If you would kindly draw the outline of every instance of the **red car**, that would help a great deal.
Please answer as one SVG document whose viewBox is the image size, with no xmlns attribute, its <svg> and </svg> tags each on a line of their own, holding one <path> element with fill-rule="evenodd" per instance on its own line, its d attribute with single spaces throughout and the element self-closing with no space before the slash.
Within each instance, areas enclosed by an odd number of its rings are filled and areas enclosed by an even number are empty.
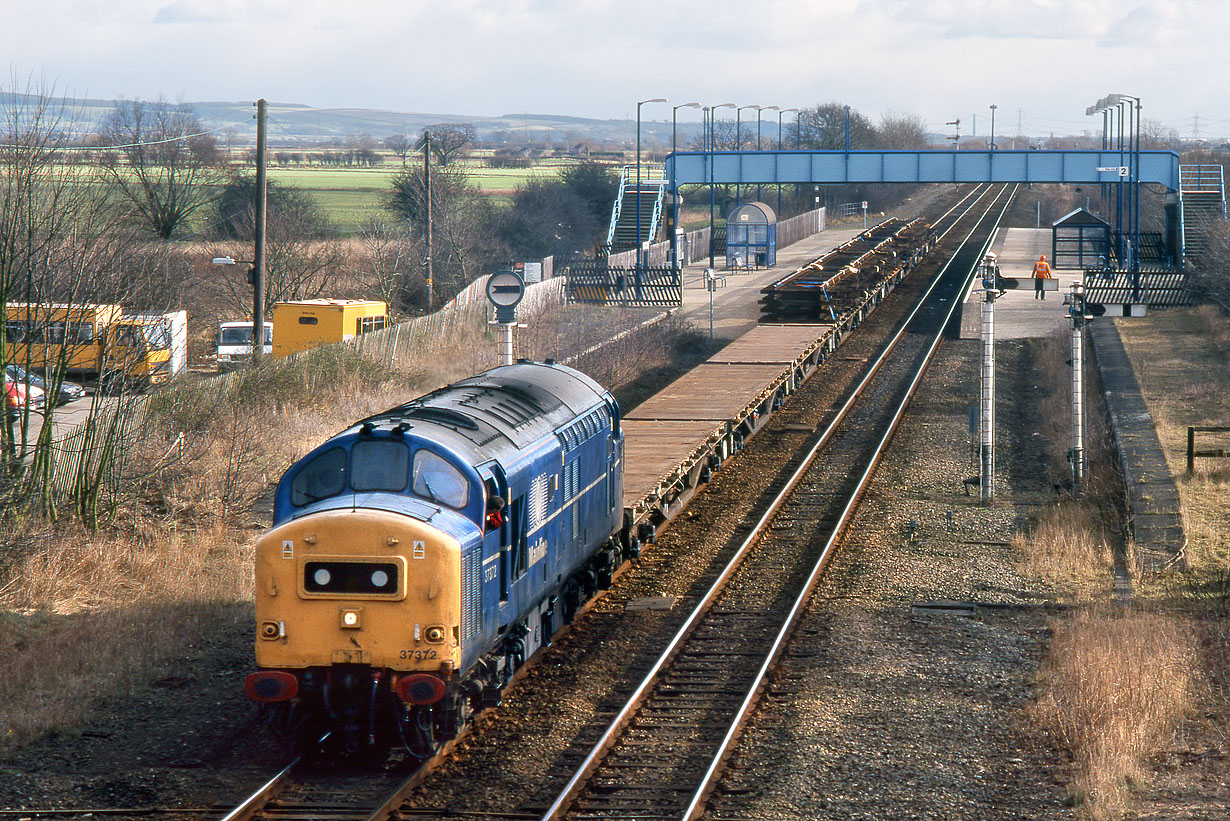
<svg viewBox="0 0 1230 821">
<path fill-rule="evenodd" d="M 5 405 L 9 418 L 15 418 L 28 403 L 31 410 L 39 410 L 43 408 L 45 400 L 44 392 L 40 387 L 30 386 L 12 379 L 6 374 L 5 379 Z"/>
</svg>

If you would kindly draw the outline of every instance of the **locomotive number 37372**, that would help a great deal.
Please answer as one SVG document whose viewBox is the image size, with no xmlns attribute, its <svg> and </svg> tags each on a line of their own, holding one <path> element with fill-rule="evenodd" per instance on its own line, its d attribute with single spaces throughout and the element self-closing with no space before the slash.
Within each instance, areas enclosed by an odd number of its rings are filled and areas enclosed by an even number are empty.
<svg viewBox="0 0 1230 821">
<path fill-rule="evenodd" d="M 400 653 L 400 659 L 405 660 L 428 660 L 437 658 L 437 652 L 433 649 L 417 649 L 415 650 L 402 650 Z"/>
</svg>

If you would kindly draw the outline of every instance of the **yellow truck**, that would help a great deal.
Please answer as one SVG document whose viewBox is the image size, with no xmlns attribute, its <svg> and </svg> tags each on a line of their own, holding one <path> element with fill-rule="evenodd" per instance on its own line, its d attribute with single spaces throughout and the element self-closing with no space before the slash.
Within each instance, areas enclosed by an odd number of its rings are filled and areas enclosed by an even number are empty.
<svg viewBox="0 0 1230 821">
<path fill-rule="evenodd" d="M 273 309 L 273 357 L 287 356 L 322 345 L 343 342 L 364 334 L 383 329 L 388 323 L 387 304 L 381 301 L 336 299 L 312 299 L 299 301 L 276 303 Z"/>
<path fill-rule="evenodd" d="M 12 303 L 7 305 L 5 319 L 6 359 L 30 370 L 50 372 L 62 361 L 67 375 L 97 379 L 102 385 L 122 377 L 132 385 L 147 386 L 167 381 L 186 364 L 186 314 L 182 311 L 160 315 L 126 316 L 121 306 L 112 304 L 42 304 Z"/>
</svg>

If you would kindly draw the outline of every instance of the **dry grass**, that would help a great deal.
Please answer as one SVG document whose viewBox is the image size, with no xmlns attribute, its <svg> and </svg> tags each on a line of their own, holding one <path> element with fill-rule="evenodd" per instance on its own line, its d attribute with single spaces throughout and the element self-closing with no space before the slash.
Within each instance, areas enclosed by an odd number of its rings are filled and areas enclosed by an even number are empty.
<svg viewBox="0 0 1230 821">
<path fill-rule="evenodd" d="M 65 525 L 26 524 L 24 531 L 0 533 L 0 667 L 0 755 L 49 733 L 70 732 L 109 699 L 128 695 L 151 680 L 166 676 L 177 658 L 223 626 L 251 620 L 252 572 L 250 542 L 259 526 L 268 522 L 270 488 L 294 460 L 352 422 L 406 401 L 430 389 L 495 365 L 497 339 L 484 331 L 469 331 L 436 338 L 429 353 L 414 362 L 377 363 L 341 349 L 323 349 L 293 362 L 273 361 L 222 386 L 214 381 L 183 384 L 156 399 L 134 465 L 131 497 L 111 531 L 93 534 Z M 518 355 L 563 358 L 640 321 L 651 314 L 569 307 L 526 317 L 532 327 L 519 334 Z M 641 369 L 659 367 L 679 344 L 694 337 L 676 322 L 630 337 L 615 356 L 595 356 L 592 363 L 612 379 L 629 379 Z"/>
<path fill-rule="evenodd" d="M 1230 576 L 1230 459 L 1197 459 L 1195 476 L 1186 478 L 1186 429 L 1188 425 L 1230 426 L 1230 367 L 1230 319 L 1213 305 L 1193 309 L 1158 311 L 1147 319 L 1116 322 L 1138 377 L 1143 394 L 1153 416 L 1168 465 L 1178 481 L 1187 546 L 1186 553 L 1189 569 L 1186 573 L 1153 579 L 1145 592 L 1159 598 L 1207 601 L 1220 608 Z M 1198 438 L 1201 447 L 1228 446 L 1230 436 Z"/>
<path fill-rule="evenodd" d="M 22 540 L 38 548 L 24 552 L 9 570 L 9 582 L 0 592 L 0 682 L 0 753 L 48 733 L 75 726 L 109 697 L 131 692 L 136 685 L 163 674 L 167 662 L 178 656 L 200 636 L 251 611 L 251 553 L 236 548 L 237 534 L 219 530 L 184 534 L 142 530 L 125 534 L 91 535 L 75 528 L 59 527 L 25 534 Z"/>
<path fill-rule="evenodd" d="M 1118 818 L 1127 807 L 1132 790 L 1146 780 L 1142 764 L 1146 757 L 1166 741 L 1193 702 L 1195 683 L 1192 675 L 1198 658 L 1192 632 L 1176 619 L 1154 614 L 1132 613 L 1098 615 L 1085 612 L 1056 628 L 1043 674 L 1042 695 L 1036 707 L 1037 716 L 1073 757 L 1077 773 L 1072 788 L 1074 801 L 1088 819 Z"/>
<path fill-rule="evenodd" d="M 1084 600 L 1104 598 L 1110 589 L 1112 552 L 1095 513 L 1087 505 L 1072 503 L 1051 507 L 1031 532 L 1014 534 L 1012 541 L 1014 547 L 1024 559 L 1025 568 L 1068 596 Z"/>
</svg>

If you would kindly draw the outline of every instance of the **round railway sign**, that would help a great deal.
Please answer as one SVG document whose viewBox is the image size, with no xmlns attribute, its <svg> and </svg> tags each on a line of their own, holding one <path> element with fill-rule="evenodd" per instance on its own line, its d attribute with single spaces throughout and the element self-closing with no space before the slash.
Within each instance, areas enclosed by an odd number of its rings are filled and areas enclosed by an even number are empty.
<svg viewBox="0 0 1230 821">
<path fill-rule="evenodd" d="M 498 308 L 513 308 L 520 302 L 524 294 L 524 284 L 520 276 L 511 271 L 500 271 L 490 276 L 486 285 L 486 293 L 490 302 Z"/>
</svg>

